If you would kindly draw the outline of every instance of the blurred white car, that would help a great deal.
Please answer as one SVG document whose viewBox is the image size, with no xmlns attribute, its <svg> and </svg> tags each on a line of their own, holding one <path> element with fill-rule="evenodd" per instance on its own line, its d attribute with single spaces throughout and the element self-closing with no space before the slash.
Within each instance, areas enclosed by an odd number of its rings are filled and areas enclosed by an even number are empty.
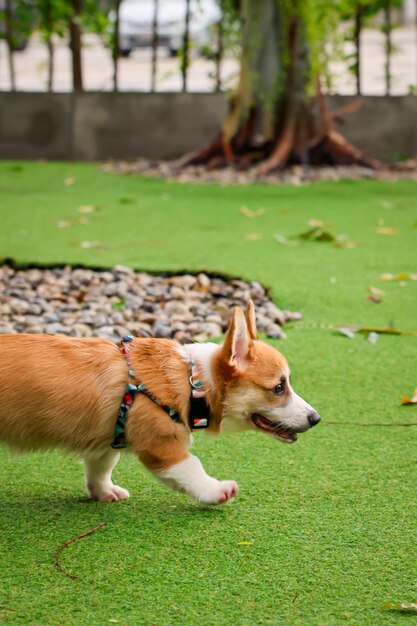
<svg viewBox="0 0 417 626">
<path fill-rule="evenodd" d="M 119 22 L 119 45 L 122 56 L 128 56 L 134 48 L 152 45 L 154 10 L 154 0 L 123 0 L 120 5 Z M 182 45 L 185 26 L 186 8 L 186 0 L 158 0 L 158 45 L 167 48 L 172 56 L 177 54 Z M 190 0 L 190 11 L 189 32 L 192 45 L 200 50 L 210 43 L 210 26 L 218 22 L 222 16 L 217 0 Z"/>
</svg>

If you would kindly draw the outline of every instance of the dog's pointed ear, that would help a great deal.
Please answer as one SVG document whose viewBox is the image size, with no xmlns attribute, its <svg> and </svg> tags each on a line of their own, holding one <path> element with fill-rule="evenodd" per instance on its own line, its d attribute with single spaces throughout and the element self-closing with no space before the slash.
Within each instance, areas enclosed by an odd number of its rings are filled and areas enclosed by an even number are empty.
<svg viewBox="0 0 417 626">
<path fill-rule="evenodd" d="M 222 348 L 223 358 L 226 363 L 233 369 L 241 370 L 246 366 L 252 341 L 248 328 L 245 316 L 242 310 L 238 306 L 234 310 L 232 319 L 226 334 L 224 343 Z"/>
<path fill-rule="evenodd" d="M 245 314 L 249 335 L 252 340 L 256 340 L 257 338 L 256 319 L 255 314 L 255 310 L 253 301 L 250 298 Z"/>
</svg>

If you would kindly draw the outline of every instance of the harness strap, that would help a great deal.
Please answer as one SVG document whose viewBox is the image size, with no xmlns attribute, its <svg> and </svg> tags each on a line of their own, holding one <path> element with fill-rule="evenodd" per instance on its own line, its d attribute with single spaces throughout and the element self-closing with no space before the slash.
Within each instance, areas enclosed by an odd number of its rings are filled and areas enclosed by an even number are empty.
<svg viewBox="0 0 417 626">
<path fill-rule="evenodd" d="M 174 422 L 181 423 L 181 419 L 177 410 L 161 403 L 160 399 L 154 396 L 146 387 L 143 383 L 135 384 L 128 382 L 118 413 L 115 429 L 115 435 L 111 447 L 117 449 L 122 449 L 127 447 L 125 429 L 129 410 L 133 403 L 138 393 L 144 395 L 157 404 L 165 411 Z M 190 404 L 190 412 L 189 416 L 190 428 L 193 430 L 208 428 L 210 411 L 204 399 L 204 392 L 202 388 L 202 383 L 198 380 L 194 363 L 191 363 L 191 371 L 190 382 L 192 389 Z M 125 357 L 128 367 L 128 371 L 130 378 L 135 379 L 136 375 L 131 363 L 130 354 L 128 344 L 135 338 L 131 335 L 124 336 L 120 343 L 120 350 Z"/>
</svg>

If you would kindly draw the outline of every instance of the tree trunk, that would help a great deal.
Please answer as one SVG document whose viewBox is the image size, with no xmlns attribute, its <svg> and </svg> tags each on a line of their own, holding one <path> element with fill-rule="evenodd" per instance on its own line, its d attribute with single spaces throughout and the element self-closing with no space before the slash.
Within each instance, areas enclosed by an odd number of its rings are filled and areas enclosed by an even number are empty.
<svg viewBox="0 0 417 626">
<path fill-rule="evenodd" d="M 72 65 L 73 87 L 74 90 L 79 91 L 83 90 L 82 64 L 81 53 L 82 42 L 81 41 L 81 25 L 80 27 L 83 0 L 71 0 L 71 9 L 72 11 L 69 25 L 70 37 L 70 46 L 72 57 Z"/>
<path fill-rule="evenodd" d="M 306 27 L 297 3 L 293 2 L 292 11 L 288 11 L 289 2 L 279 2 L 271 0 L 242 0 L 241 7 L 243 20 L 242 39 L 242 52 L 238 87 L 220 134 L 212 144 L 200 151 L 184 157 L 176 163 L 180 166 L 205 163 L 211 168 L 233 163 L 236 167 L 245 168 L 260 161 L 259 173 L 263 175 L 295 163 L 326 164 L 352 164 L 357 163 L 371 167 L 378 167 L 380 163 L 363 154 L 346 141 L 334 128 L 335 115 L 329 113 L 318 80 L 315 90 L 315 97 L 311 97 L 310 72 L 310 53 Z"/>
</svg>

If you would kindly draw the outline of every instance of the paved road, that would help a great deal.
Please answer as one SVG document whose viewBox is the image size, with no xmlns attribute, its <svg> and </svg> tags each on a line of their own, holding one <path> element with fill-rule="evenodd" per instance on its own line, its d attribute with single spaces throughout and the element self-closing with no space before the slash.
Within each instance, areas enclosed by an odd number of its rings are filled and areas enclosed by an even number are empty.
<svg viewBox="0 0 417 626">
<path fill-rule="evenodd" d="M 393 39 L 396 51 L 392 59 L 392 94 L 407 94 L 411 86 L 417 87 L 417 30 L 410 26 L 393 31 Z M 26 51 L 15 54 L 15 59 L 18 89 L 28 91 L 42 91 L 46 90 L 47 70 L 47 62 L 46 49 L 39 37 L 33 36 Z M 112 90 L 112 66 L 109 51 L 105 49 L 98 38 L 93 35 L 85 35 L 83 49 L 85 89 L 103 91 Z M 383 34 L 373 30 L 365 30 L 363 36 L 363 94 L 385 94 L 384 69 Z M 129 58 L 120 60 L 120 91 L 150 91 L 151 60 L 151 54 L 149 49 L 137 49 Z M 160 49 L 157 76 L 157 91 L 179 91 L 181 87 L 181 77 L 179 67 L 179 60 L 170 58 L 164 49 Z M 214 87 L 214 62 L 193 57 L 189 71 L 188 91 L 212 91 Z M 65 43 L 59 40 L 56 45 L 56 65 L 54 83 L 54 91 L 71 91 L 70 53 Z M 346 94 L 355 94 L 355 84 L 352 76 L 348 71 L 345 63 L 332 63 L 331 73 L 333 83 L 332 92 Z M 222 78 L 225 89 L 235 85 L 238 69 L 237 61 L 232 58 L 226 58 L 222 65 Z M 0 41 L 0 90 L 8 90 L 10 86 L 4 41 Z"/>
</svg>

